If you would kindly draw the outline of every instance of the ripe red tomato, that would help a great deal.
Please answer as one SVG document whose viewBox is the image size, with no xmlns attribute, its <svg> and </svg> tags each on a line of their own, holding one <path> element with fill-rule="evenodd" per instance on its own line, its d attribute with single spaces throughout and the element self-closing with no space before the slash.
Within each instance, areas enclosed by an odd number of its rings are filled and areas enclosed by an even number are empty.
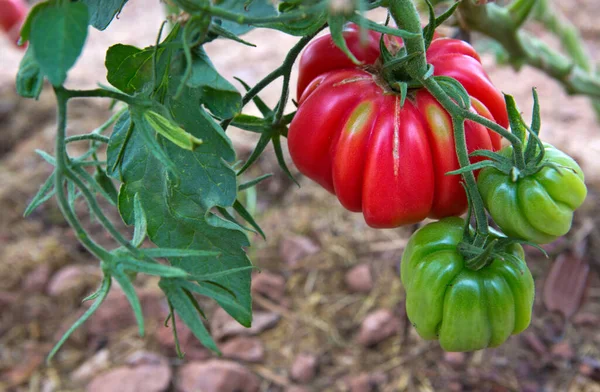
<svg viewBox="0 0 600 392">
<path fill-rule="evenodd" d="M 20 34 L 20 29 L 21 25 L 25 19 L 28 12 L 28 8 L 22 0 L 0 0 L 0 28 L 8 35 L 9 39 L 15 43 L 18 41 Z"/>
<path fill-rule="evenodd" d="M 400 107 L 400 96 L 391 90 L 376 72 L 380 34 L 370 31 L 365 44 L 361 45 L 358 27 L 350 25 L 344 34 L 349 48 L 359 60 L 374 67 L 355 66 L 334 44 L 330 35 L 323 36 L 308 45 L 301 58 L 298 85 L 299 108 L 288 131 L 288 144 L 293 161 L 301 172 L 337 196 L 344 207 L 352 211 L 363 212 L 366 221 L 371 227 L 387 228 L 418 222 L 427 217 L 440 218 L 464 213 L 467 204 L 465 192 L 460 184 L 460 176 L 446 176 L 446 172 L 459 168 L 455 150 L 451 117 L 424 88 L 412 90 L 403 107 Z M 434 66 L 434 75 L 443 75 L 455 78 L 464 86 L 472 99 L 472 110 L 506 127 L 508 122 L 503 96 L 493 85 L 484 71 L 478 55 L 470 45 L 462 41 L 445 38 L 436 38 L 426 53 L 428 62 Z M 464 124 L 469 152 L 478 149 L 498 150 L 502 144 L 499 135 L 478 124 L 469 121 Z"/>
</svg>

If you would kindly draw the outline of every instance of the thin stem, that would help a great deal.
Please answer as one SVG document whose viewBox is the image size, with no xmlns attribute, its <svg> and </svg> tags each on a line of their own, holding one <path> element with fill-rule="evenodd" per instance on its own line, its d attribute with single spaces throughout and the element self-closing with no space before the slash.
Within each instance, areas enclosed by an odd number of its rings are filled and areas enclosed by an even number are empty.
<svg viewBox="0 0 600 392">
<path fill-rule="evenodd" d="M 82 226 L 70 206 L 64 190 L 65 177 L 65 173 L 69 171 L 65 140 L 66 132 L 67 104 L 68 96 L 63 88 L 55 88 L 55 93 L 57 98 L 58 114 L 58 122 L 56 142 L 56 163 L 55 180 L 56 198 L 60 209 L 70 226 L 74 229 L 79 240 L 88 251 L 101 260 L 107 260 L 111 258 L 111 254 L 93 241 Z"/>
<path fill-rule="evenodd" d="M 103 89 L 83 90 L 69 90 L 62 88 L 62 92 L 66 97 L 67 99 L 74 98 L 80 98 L 85 97 L 89 98 L 94 97 L 110 98 L 118 100 L 126 103 L 130 105 L 133 104 L 138 104 L 142 103 L 135 98 L 131 96 L 125 94 L 110 90 Z"/>
<path fill-rule="evenodd" d="M 86 134 L 71 136 L 66 138 L 65 141 L 66 144 L 73 142 L 87 140 L 93 141 L 97 141 L 103 143 L 108 143 L 110 139 L 107 137 L 99 134 L 93 133 L 89 133 L 91 134 Z"/>
</svg>

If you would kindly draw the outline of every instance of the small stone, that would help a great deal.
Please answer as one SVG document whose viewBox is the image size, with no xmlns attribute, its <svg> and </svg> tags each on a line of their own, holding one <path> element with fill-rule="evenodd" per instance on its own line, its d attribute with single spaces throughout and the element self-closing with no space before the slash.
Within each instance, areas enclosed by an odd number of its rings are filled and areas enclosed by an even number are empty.
<svg viewBox="0 0 600 392">
<path fill-rule="evenodd" d="M 295 385 L 293 385 L 285 389 L 285 392 L 312 392 L 311 389 L 301 386 Z"/>
<path fill-rule="evenodd" d="M 252 279 L 252 293 L 259 294 L 272 300 L 278 303 L 280 302 L 285 293 L 285 287 L 286 283 L 284 278 L 282 276 L 265 271 L 254 275 Z"/>
<path fill-rule="evenodd" d="M 53 297 L 56 297 L 92 286 L 98 283 L 101 278 L 101 272 L 98 267 L 89 265 L 68 265 L 58 270 L 51 278 L 47 287 L 47 294 Z"/>
<path fill-rule="evenodd" d="M 372 374 L 362 373 L 356 376 L 349 377 L 346 382 L 348 388 L 350 392 L 373 392 L 379 390 L 379 387 L 388 382 L 388 378 L 383 372 L 377 372 Z"/>
<path fill-rule="evenodd" d="M 572 320 L 575 325 L 582 326 L 595 326 L 599 324 L 600 324 L 600 316 L 593 313 L 589 313 L 585 312 L 586 313 L 579 313 L 574 316 Z"/>
<path fill-rule="evenodd" d="M 0 291 L 0 308 L 6 309 L 13 305 L 17 300 L 18 298 L 17 294 L 9 292 L 2 291 L 1 293 Z"/>
<path fill-rule="evenodd" d="M 280 319 L 280 315 L 272 312 L 258 311 L 254 312 L 252 324 L 251 328 L 247 328 L 241 325 L 221 308 L 217 308 L 213 315 L 210 323 L 213 336 L 216 340 L 221 340 L 227 337 L 239 335 L 251 336 L 252 335 L 257 335 L 266 330 L 274 327 Z"/>
<path fill-rule="evenodd" d="M 133 353 L 139 358 L 131 360 L 132 366 L 121 366 L 99 375 L 88 384 L 86 392 L 136 392 L 140 391 L 149 392 L 163 392 L 167 390 L 171 381 L 172 373 L 167 361 L 163 358 L 155 354 L 149 353 Z"/>
<path fill-rule="evenodd" d="M 466 356 L 464 352 L 445 352 L 444 355 L 444 360 L 453 366 L 459 366 L 463 364 L 465 362 Z"/>
<path fill-rule="evenodd" d="M 564 360 L 571 360 L 573 359 L 575 355 L 574 351 L 572 347 L 568 342 L 564 341 L 556 344 L 552 346 L 551 351 L 552 355 L 556 357 L 560 358 Z"/>
<path fill-rule="evenodd" d="M 347 287 L 349 291 L 359 293 L 367 293 L 371 291 L 373 287 L 373 280 L 371 270 L 368 264 L 361 264 L 352 268 L 346 273 L 345 278 L 346 287 Z"/>
<path fill-rule="evenodd" d="M 362 322 L 357 339 L 358 343 L 364 346 L 372 346 L 398 333 L 400 329 L 400 322 L 398 318 L 394 316 L 390 310 L 384 309 L 380 309 L 368 314 Z"/>
<path fill-rule="evenodd" d="M 265 354 L 265 350 L 263 344 L 259 339 L 250 337 L 235 337 L 223 344 L 220 348 L 224 357 L 249 362 L 259 363 L 263 361 Z"/>
<path fill-rule="evenodd" d="M 292 236 L 284 239 L 281 244 L 280 249 L 280 255 L 285 262 L 289 267 L 294 268 L 299 266 L 299 261 L 306 257 L 316 253 L 320 251 L 320 246 L 311 239 L 304 236 Z"/>
<path fill-rule="evenodd" d="M 260 385 L 259 378 L 245 367 L 235 362 L 214 359 L 204 362 L 191 362 L 182 366 L 178 374 L 176 388 L 176 392 L 258 392 Z"/>
<path fill-rule="evenodd" d="M 42 264 L 26 275 L 23 281 L 22 286 L 24 292 L 31 293 L 38 293 L 44 291 L 48 282 L 50 278 L 51 270 L 50 266 L 46 264 Z"/>
<path fill-rule="evenodd" d="M 547 349 L 543 342 L 542 342 L 536 334 L 532 333 L 525 333 L 524 335 L 523 333 L 523 338 L 528 346 L 537 354 L 541 356 L 545 356 L 547 353 Z"/>
<path fill-rule="evenodd" d="M 318 359 L 315 355 L 308 353 L 301 353 L 295 358 L 290 370 L 290 375 L 291 379 L 297 382 L 304 383 L 308 383 L 313 380 L 317 373 Z"/>
<path fill-rule="evenodd" d="M 452 382 L 448 383 L 448 391 L 451 392 L 462 392 L 463 390 L 463 386 L 460 382 L 454 381 L 450 381 Z"/>
<path fill-rule="evenodd" d="M 110 365 L 109 356 L 110 358 L 110 353 L 108 349 L 102 349 L 88 359 L 75 370 L 71 375 L 71 380 L 78 382 L 84 382 L 90 380 L 94 376 L 107 369 Z"/>
<path fill-rule="evenodd" d="M 521 391 L 524 392 L 539 392 L 540 390 L 540 386 L 537 382 L 533 381 L 526 381 L 522 383 L 521 387 Z"/>
</svg>

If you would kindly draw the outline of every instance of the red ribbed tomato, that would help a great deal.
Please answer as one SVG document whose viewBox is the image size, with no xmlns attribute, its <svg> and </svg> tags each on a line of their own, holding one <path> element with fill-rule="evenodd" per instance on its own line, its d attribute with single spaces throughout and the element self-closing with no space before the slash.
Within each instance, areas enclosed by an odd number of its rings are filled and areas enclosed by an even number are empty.
<svg viewBox="0 0 600 392">
<path fill-rule="evenodd" d="M 292 159 L 300 171 L 337 196 L 344 207 L 355 212 L 362 211 L 368 225 L 381 228 L 395 227 L 420 221 L 427 217 L 440 218 L 464 213 L 467 204 L 465 192 L 460 184 L 460 176 L 446 176 L 446 172 L 459 168 L 455 150 L 451 117 L 424 88 L 411 90 L 404 106 L 400 108 L 400 96 L 389 88 L 377 73 L 380 34 L 370 31 L 365 45 L 361 45 L 357 26 L 349 26 L 344 34 L 348 46 L 358 59 L 373 67 L 357 67 L 334 44 L 330 35 L 322 36 L 308 45 L 301 58 L 298 85 L 298 111 L 289 127 L 288 144 Z M 503 96 L 493 85 L 484 71 L 478 55 L 470 45 L 460 40 L 436 38 L 427 51 L 427 61 L 434 66 L 434 75 L 443 75 L 455 78 L 464 86 L 472 99 L 473 110 L 505 127 L 508 122 Z M 469 152 L 478 149 L 499 150 L 501 142 L 500 136 L 475 123 L 466 121 L 465 130 Z"/>
</svg>

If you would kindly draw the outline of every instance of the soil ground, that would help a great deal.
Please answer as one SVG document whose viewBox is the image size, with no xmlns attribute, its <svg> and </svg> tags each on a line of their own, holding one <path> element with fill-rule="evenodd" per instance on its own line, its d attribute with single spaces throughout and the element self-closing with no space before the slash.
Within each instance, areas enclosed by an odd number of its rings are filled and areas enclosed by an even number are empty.
<svg viewBox="0 0 600 392">
<path fill-rule="evenodd" d="M 513 94 L 527 117 L 531 107 L 531 87 L 536 85 L 541 98 L 544 138 L 577 158 L 585 171 L 590 193 L 586 204 L 577 214 L 571 236 L 549 248 L 553 257 L 548 261 L 536 250 L 528 249 L 528 261 L 536 281 L 537 293 L 532 324 L 527 331 L 498 348 L 466 354 L 445 354 L 436 342 L 422 341 L 404 317 L 404 293 L 396 270 L 411 228 L 380 230 L 368 229 L 360 215 L 344 211 L 335 198 L 295 172 L 302 186 L 298 189 L 282 175 L 270 150 L 261 158 L 251 174 L 275 173 L 273 178 L 258 188 L 257 219 L 268 236 L 266 241 L 256 238 L 249 252 L 256 266 L 285 280 L 284 293 L 278 298 L 257 297 L 256 309 L 280 315 L 279 322 L 256 337 L 266 352 L 257 363 L 239 362 L 259 376 L 263 391 L 291 391 L 295 384 L 289 370 L 298 354 L 310 354 L 319 359 L 316 374 L 303 384 L 304 390 L 361 391 L 600 391 L 600 256 L 598 252 L 600 209 L 597 201 L 600 184 L 600 127 L 587 98 L 567 96 L 556 82 L 533 69 L 514 70 L 496 66 L 490 54 L 483 59 L 492 80 L 504 91 Z M 83 391 L 96 375 L 123 364 L 131 353 L 147 350 L 165 357 L 174 374 L 165 389 L 179 390 L 180 370 L 188 361 L 202 361 L 210 355 L 189 341 L 188 356 L 178 359 L 161 329 L 165 306 L 153 280 L 140 278 L 138 287 L 150 304 L 146 313 L 149 325 L 147 337 L 139 338 L 129 309 L 117 295 L 102 314 L 75 333 L 49 367 L 43 361 L 50 347 L 85 308 L 80 301 L 99 281 L 98 263 L 81 248 L 52 201 L 24 220 L 21 213 L 51 170 L 33 151 L 37 149 L 52 151 L 55 121 L 53 96 L 47 87 L 37 103 L 16 97 L 13 81 L 21 54 L 0 38 L 0 391 Z M 119 41 L 140 46 L 152 44 L 162 17 L 159 3 L 131 0 L 118 20 L 105 32 L 92 31 L 84 54 L 70 75 L 69 86 L 90 87 L 104 81 L 103 55 L 108 46 Z M 249 33 L 246 40 L 260 44 L 255 49 L 228 42 L 211 42 L 207 51 L 216 65 L 230 81 L 236 75 L 252 85 L 277 66 L 296 39 L 269 30 Z M 581 29 L 590 53 L 600 64 L 600 3 L 596 0 L 580 0 L 560 3 L 566 15 Z M 577 305 L 583 290 L 567 278 L 548 288 L 549 272 L 555 258 L 572 248 L 590 269 L 581 308 Z M 379 309 L 387 309 L 400 324 L 393 336 L 370 348 L 355 342 L 364 317 Z M 108 103 L 98 100 L 76 101 L 70 108 L 69 132 L 77 133 L 95 128 L 109 116 Z M 363 262 L 370 266 L 375 286 L 367 293 L 351 293 L 343 280 L 348 270 Z M 257 139 L 240 132 L 231 133 L 240 156 L 246 157 Z M 571 299 L 568 321 L 547 309 L 555 297 Z M 105 360 L 81 376 L 81 363 L 108 351 Z M 270 86 L 262 96 L 271 105 L 277 101 L 279 85 Z M 87 224 L 102 242 L 102 232 L 95 222 Z M 568 256 L 574 264 L 564 270 L 580 272 L 583 267 Z M 292 252 L 309 254 L 296 260 Z M 540 35 L 553 43 L 552 36 Z"/>
</svg>

